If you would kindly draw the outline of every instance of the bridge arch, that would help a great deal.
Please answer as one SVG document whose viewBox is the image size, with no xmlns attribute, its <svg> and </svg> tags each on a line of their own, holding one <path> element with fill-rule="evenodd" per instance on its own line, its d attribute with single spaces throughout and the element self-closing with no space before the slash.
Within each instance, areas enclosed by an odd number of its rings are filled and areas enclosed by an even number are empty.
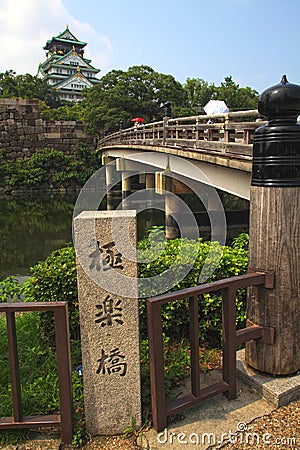
<svg viewBox="0 0 300 450">
<path fill-rule="evenodd" d="M 195 181 L 215 187 L 215 188 L 229 193 L 244 199 L 249 200 L 250 196 L 250 191 L 251 173 L 247 170 L 240 170 L 224 165 L 213 164 L 205 161 L 201 161 L 190 158 L 183 157 L 189 160 L 190 165 L 180 165 L 180 158 L 172 158 L 174 153 L 168 152 L 156 151 L 152 148 L 139 147 L 135 149 L 129 146 L 125 147 L 127 148 L 114 146 L 115 147 L 107 147 L 103 149 L 103 154 L 112 158 L 122 158 L 127 161 L 126 169 L 130 171 L 130 168 L 135 169 L 135 163 L 140 163 L 156 167 L 163 172 L 169 163 L 172 172 Z M 200 181 L 199 177 L 199 169 L 204 175 Z M 155 158 L 152 156 L 155 151 Z M 175 153 L 176 156 L 182 156 Z M 196 166 L 193 172 L 193 166 Z"/>
</svg>

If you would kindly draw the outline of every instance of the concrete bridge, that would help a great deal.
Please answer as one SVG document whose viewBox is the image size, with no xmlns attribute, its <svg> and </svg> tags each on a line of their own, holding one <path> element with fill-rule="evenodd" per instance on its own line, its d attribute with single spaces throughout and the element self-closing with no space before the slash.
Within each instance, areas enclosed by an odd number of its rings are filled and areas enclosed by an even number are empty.
<svg viewBox="0 0 300 450">
<path fill-rule="evenodd" d="M 117 132 L 105 137 L 98 142 L 98 148 L 104 156 L 115 158 L 123 158 L 128 161 L 127 168 L 129 167 L 129 161 L 135 161 L 155 166 L 164 170 L 167 164 L 166 154 L 179 156 L 191 161 L 196 167 L 202 171 L 209 181 L 210 185 L 216 188 L 240 197 L 249 200 L 252 165 L 253 138 L 255 129 L 267 122 L 258 121 L 259 115 L 258 110 L 234 112 L 212 116 L 207 115 L 176 118 L 165 117 L 162 121 L 135 126 L 127 129 L 121 129 Z M 197 179 L 200 170 L 196 170 L 194 175 L 193 170 L 185 171 L 178 163 L 173 162 L 171 170 L 176 173 L 188 178 L 205 183 L 205 181 Z M 150 152 L 156 152 L 155 159 Z"/>
</svg>

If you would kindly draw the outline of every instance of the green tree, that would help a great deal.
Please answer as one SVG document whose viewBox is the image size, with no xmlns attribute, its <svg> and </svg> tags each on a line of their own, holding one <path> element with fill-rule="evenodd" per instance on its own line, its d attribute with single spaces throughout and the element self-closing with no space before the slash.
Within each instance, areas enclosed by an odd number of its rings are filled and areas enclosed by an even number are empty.
<svg viewBox="0 0 300 450">
<path fill-rule="evenodd" d="M 130 126 L 130 120 L 134 117 L 139 116 L 144 118 L 146 122 L 156 120 L 160 120 L 163 116 L 162 104 L 168 101 L 172 103 L 173 107 L 180 106 L 184 103 L 184 93 L 182 85 L 172 76 L 156 72 L 151 68 L 144 65 L 130 67 L 126 72 L 119 70 L 114 70 L 102 77 L 101 82 L 84 92 L 85 100 L 85 122 L 88 129 L 95 132 L 113 131 L 119 128 L 119 122 L 123 120 L 124 126 Z"/>
<path fill-rule="evenodd" d="M 40 103 L 42 118 L 49 121 L 65 120 L 78 121 L 84 121 L 84 106 L 83 102 L 77 102 L 75 103 L 71 102 L 67 102 L 67 104 L 61 105 L 56 108 L 52 108 L 44 102 L 42 100 Z"/>
<path fill-rule="evenodd" d="M 234 82 L 231 76 L 224 78 L 224 82 L 222 82 L 220 87 L 217 88 L 217 98 L 225 101 L 230 110 L 237 110 L 256 109 L 258 100 L 258 92 L 250 87 L 240 88 L 239 84 Z"/>
<path fill-rule="evenodd" d="M 187 106 L 192 109 L 193 113 L 196 114 L 202 109 L 209 100 L 217 98 L 217 89 L 214 84 L 210 84 L 206 81 L 200 78 L 188 78 L 183 86 L 186 98 Z"/>
<path fill-rule="evenodd" d="M 224 78 L 224 80 L 219 87 L 200 78 L 187 78 L 186 82 L 183 87 L 185 93 L 186 103 L 187 107 L 195 114 L 199 113 L 199 110 L 207 104 L 209 100 L 215 99 L 224 100 L 230 110 L 238 110 L 255 109 L 257 108 L 258 92 L 249 87 L 242 88 L 232 79 L 232 75 Z"/>
<path fill-rule="evenodd" d="M 9 70 L 3 73 L 0 73 L 0 97 L 5 98 L 12 98 L 17 97 L 21 98 L 38 99 L 53 107 L 59 106 L 61 103 L 56 91 L 42 80 L 36 76 L 33 76 L 29 74 L 21 75 L 17 75 L 13 70 Z"/>
</svg>

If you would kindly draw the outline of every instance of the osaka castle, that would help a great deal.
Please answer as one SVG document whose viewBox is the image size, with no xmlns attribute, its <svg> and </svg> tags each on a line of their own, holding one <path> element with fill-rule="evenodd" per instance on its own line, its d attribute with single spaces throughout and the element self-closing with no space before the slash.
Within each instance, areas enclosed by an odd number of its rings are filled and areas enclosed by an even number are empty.
<svg viewBox="0 0 300 450">
<path fill-rule="evenodd" d="M 65 99 L 71 101 L 78 101 L 82 99 L 81 93 L 82 89 L 91 87 L 100 81 L 96 78 L 96 74 L 101 70 L 94 68 L 91 64 L 91 60 L 84 58 L 84 48 L 87 44 L 78 40 L 70 31 L 67 25 L 65 30 L 57 36 L 47 41 L 46 45 L 43 47 L 46 51 L 47 60 L 39 64 L 38 72 L 37 76 L 45 81 L 53 88 L 57 90 L 61 99 Z"/>
</svg>

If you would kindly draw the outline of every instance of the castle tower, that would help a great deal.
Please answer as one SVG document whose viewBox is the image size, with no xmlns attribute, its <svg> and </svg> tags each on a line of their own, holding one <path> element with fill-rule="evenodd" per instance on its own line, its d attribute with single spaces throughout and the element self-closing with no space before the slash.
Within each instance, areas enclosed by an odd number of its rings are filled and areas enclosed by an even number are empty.
<svg viewBox="0 0 300 450">
<path fill-rule="evenodd" d="M 81 93 L 82 89 L 90 87 L 99 82 L 95 75 L 101 70 L 94 68 L 91 64 L 91 60 L 84 58 L 84 49 L 86 43 L 80 41 L 72 34 L 67 26 L 64 32 L 49 40 L 43 48 L 48 52 L 46 54 L 47 60 L 39 64 L 38 72 L 37 76 L 43 79 L 53 88 L 57 90 L 61 99 L 65 99 L 71 101 L 79 101 L 82 97 Z"/>
</svg>

